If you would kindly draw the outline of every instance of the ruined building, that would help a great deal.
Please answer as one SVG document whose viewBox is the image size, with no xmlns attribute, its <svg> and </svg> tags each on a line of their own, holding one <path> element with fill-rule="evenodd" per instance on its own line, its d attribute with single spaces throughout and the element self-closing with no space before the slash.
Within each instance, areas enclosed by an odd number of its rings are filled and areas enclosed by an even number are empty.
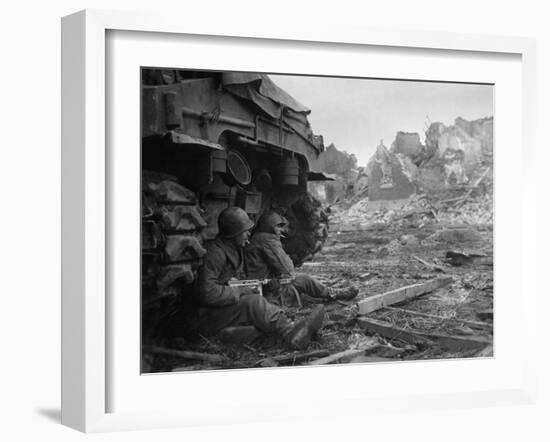
<svg viewBox="0 0 550 442">
<path fill-rule="evenodd" d="M 388 150 L 381 139 L 381 141 L 374 154 L 369 161 L 366 172 L 368 177 L 368 197 L 370 201 L 383 200 L 390 200 L 405 199 L 415 192 L 414 180 L 416 172 L 416 167 L 408 156 L 401 153 L 393 153 Z"/>
<path fill-rule="evenodd" d="M 440 123 L 432 123 L 426 133 L 426 147 L 433 159 L 431 167 L 440 167 L 443 174 L 443 184 L 448 187 L 453 185 L 467 184 L 487 167 L 492 168 L 493 160 L 493 118 L 491 117 L 470 121 L 465 120 L 459 117 L 455 121 L 454 125 L 448 127 Z"/>
<path fill-rule="evenodd" d="M 489 169 L 488 180 L 492 180 L 493 148 L 493 116 L 472 121 L 458 117 L 453 125 L 447 126 L 438 122 L 432 123 L 425 132 L 425 144 L 421 142 L 419 134 L 399 131 L 389 150 L 381 142 L 368 164 L 367 171 L 369 188 L 368 193 L 369 200 L 394 200 L 406 198 L 419 189 L 425 191 L 439 191 L 457 185 L 467 185 Z"/>
</svg>

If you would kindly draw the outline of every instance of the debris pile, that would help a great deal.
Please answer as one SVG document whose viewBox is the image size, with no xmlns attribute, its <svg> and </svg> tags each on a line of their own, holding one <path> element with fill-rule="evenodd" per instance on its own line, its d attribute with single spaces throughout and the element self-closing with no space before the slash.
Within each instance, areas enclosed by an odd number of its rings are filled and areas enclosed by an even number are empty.
<svg viewBox="0 0 550 442">
<path fill-rule="evenodd" d="M 422 154 L 415 157 L 416 163 L 421 172 L 417 178 L 417 185 L 425 191 L 436 191 L 456 185 L 465 185 L 474 181 L 482 170 L 493 168 L 493 117 L 489 117 L 471 121 L 458 117 L 454 125 L 446 126 L 441 123 L 432 123 L 428 128 L 425 134 L 425 144 Z M 486 177 L 492 184 L 492 172 Z"/>
<path fill-rule="evenodd" d="M 493 224 L 493 198 L 491 193 L 466 200 L 461 205 L 442 207 L 438 212 L 440 221 L 444 223 L 453 224 L 484 225 Z"/>
<path fill-rule="evenodd" d="M 461 225 L 493 225 L 493 200 L 492 187 L 481 186 L 482 180 L 477 187 L 453 187 L 444 192 L 433 195 L 421 194 L 414 194 L 405 200 L 397 201 L 370 201 L 368 197 L 361 198 L 349 207 L 342 204 L 337 204 L 331 208 L 331 214 L 330 221 L 331 229 L 336 231 L 353 229 L 391 226 L 397 224 L 412 227 L 420 227 L 431 223 Z"/>
</svg>

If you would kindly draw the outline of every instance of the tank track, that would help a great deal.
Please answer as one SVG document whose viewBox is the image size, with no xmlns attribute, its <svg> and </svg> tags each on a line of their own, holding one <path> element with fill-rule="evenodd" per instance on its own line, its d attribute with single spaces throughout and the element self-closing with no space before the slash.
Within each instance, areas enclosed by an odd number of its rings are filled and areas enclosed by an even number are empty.
<svg viewBox="0 0 550 442">
<path fill-rule="evenodd" d="M 177 183 L 176 179 L 167 175 L 144 171 L 142 186 L 142 309 L 144 321 L 142 325 L 142 336 L 145 341 L 154 336 L 155 329 L 165 316 L 176 310 L 191 293 L 193 283 L 196 278 L 198 269 L 206 252 L 203 246 L 202 230 L 208 226 L 198 205 L 195 193 Z"/>
</svg>

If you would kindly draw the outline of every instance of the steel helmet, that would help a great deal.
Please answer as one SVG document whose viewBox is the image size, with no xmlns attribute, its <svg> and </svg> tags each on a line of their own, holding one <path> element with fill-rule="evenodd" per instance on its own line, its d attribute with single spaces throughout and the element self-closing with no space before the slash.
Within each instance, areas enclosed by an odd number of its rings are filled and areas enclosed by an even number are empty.
<svg viewBox="0 0 550 442">
<path fill-rule="evenodd" d="M 284 227 L 288 225 L 288 221 L 282 216 L 276 212 L 272 211 L 263 214 L 258 222 L 258 231 L 261 232 L 273 233 L 275 225 L 276 226 Z"/>
<path fill-rule="evenodd" d="M 225 209 L 219 214 L 218 221 L 219 236 L 223 238 L 233 238 L 243 232 L 251 229 L 254 225 L 253 221 L 249 217 L 247 213 L 242 209 L 238 207 L 230 207 Z"/>
</svg>

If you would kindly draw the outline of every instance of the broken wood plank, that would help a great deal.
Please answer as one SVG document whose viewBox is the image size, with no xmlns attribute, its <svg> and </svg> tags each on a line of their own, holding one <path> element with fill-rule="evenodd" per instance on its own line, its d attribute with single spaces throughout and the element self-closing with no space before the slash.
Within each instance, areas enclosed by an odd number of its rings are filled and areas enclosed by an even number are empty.
<svg viewBox="0 0 550 442">
<path fill-rule="evenodd" d="M 364 347 L 359 349 L 354 349 L 348 350 L 333 354 L 332 355 L 309 362 L 308 365 L 325 365 L 333 363 L 338 361 L 342 359 L 354 357 L 363 354 L 365 351 L 376 348 L 380 345 L 378 343 L 371 346 Z"/>
<path fill-rule="evenodd" d="M 154 353 L 177 357 L 185 359 L 205 361 L 214 363 L 219 362 L 224 362 L 228 360 L 225 356 L 214 354 L 203 353 L 191 351 L 185 351 L 161 347 L 153 346 L 144 347 L 144 349 Z"/>
<path fill-rule="evenodd" d="M 325 349 L 320 350 L 315 350 L 307 352 L 301 353 L 297 353 L 274 356 L 271 359 L 280 364 L 288 363 L 292 362 L 294 363 L 303 361 L 312 358 L 320 358 L 329 355 L 329 351 Z"/>
<path fill-rule="evenodd" d="M 487 175 L 490 170 L 490 167 L 487 167 L 486 169 L 480 176 L 473 184 L 471 187 L 472 187 L 472 190 L 478 187 L 481 182 L 482 182 Z"/>
<path fill-rule="evenodd" d="M 444 273 L 447 271 L 442 267 L 428 262 L 415 255 L 412 255 L 412 258 L 418 261 L 427 267 L 433 270 L 436 270 Z"/>
<path fill-rule="evenodd" d="M 394 362 L 397 360 L 395 359 L 377 356 L 372 356 L 358 355 L 349 361 L 349 363 L 362 363 L 383 362 Z"/>
<path fill-rule="evenodd" d="M 390 358 L 394 358 L 406 352 L 415 352 L 419 349 L 414 345 L 404 343 L 397 347 L 390 343 L 387 344 L 383 345 L 376 351 L 377 356 L 381 357 Z"/>
<path fill-rule="evenodd" d="M 447 251 L 446 254 L 445 261 L 454 266 L 461 266 L 467 264 L 474 263 L 478 265 L 484 265 L 493 266 L 493 258 L 486 255 L 475 253 L 466 253 L 455 251 Z"/>
<path fill-rule="evenodd" d="M 201 364 L 186 365 L 174 367 L 171 370 L 171 372 L 176 372 L 195 371 L 202 370 L 200 371 L 210 370 L 214 370 L 222 368 L 223 367 L 220 367 L 208 364 L 200 363 Z"/>
<path fill-rule="evenodd" d="M 467 325 L 485 327 L 492 327 L 492 324 L 484 322 L 467 320 L 456 317 L 445 317 L 411 310 L 395 307 L 387 306 L 386 309 L 393 311 L 424 317 L 436 319 L 443 321 L 452 321 L 459 322 L 463 323 Z"/>
<path fill-rule="evenodd" d="M 261 359 L 255 363 L 256 366 L 267 367 L 276 367 L 283 364 L 287 364 L 291 363 L 293 365 L 304 361 L 313 358 L 319 358 L 324 357 L 329 355 L 329 351 L 325 349 L 321 349 L 319 350 L 314 350 L 306 352 L 297 352 L 269 357 Z"/>
<path fill-rule="evenodd" d="M 426 261 L 415 255 L 412 255 L 412 258 L 418 261 L 424 265 L 429 268 L 431 268 L 434 266 L 430 263 L 429 263 Z"/>
<path fill-rule="evenodd" d="M 441 347 L 450 351 L 457 352 L 484 348 L 492 344 L 492 340 L 487 339 L 483 337 L 470 336 L 466 337 L 453 335 L 429 334 L 425 334 L 428 336 Z"/>
<path fill-rule="evenodd" d="M 373 319 L 362 318 L 358 318 L 358 323 L 365 331 L 378 334 L 392 340 L 395 339 L 414 345 L 424 345 L 433 344 L 433 341 L 417 334 L 401 328 L 395 327 L 391 324 L 386 322 Z"/>
<path fill-rule="evenodd" d="M 421 284 L 415 284 L 403 287 L 384 293 L 372 296 L 358 302 L 359 314 L 367 314 L 387 306 L 415 298 L 419 296 L 433 291 L 449 284 L 453 281 L 452 277 L 440 277 Z"/>
<path fill-rule="evenodd" d="M 358 323 L 367 331 L 379 334 L 391 339 L 398 339 L 413 344 L 423 344 L 425 345 L 436 344 L 447 350 L 456 352 L 475 349 L 480 349 L 492 344 L 492 340 L 487 339 L 483 337 L 476 337 L 472 336 L 466 337 L 450 335 L 445 335 L 433 333 L 427 333 L 419 330 L 405 329 L 398 327 L 386 322 L 372 319 L 359 318 Z"/>
</svg>

